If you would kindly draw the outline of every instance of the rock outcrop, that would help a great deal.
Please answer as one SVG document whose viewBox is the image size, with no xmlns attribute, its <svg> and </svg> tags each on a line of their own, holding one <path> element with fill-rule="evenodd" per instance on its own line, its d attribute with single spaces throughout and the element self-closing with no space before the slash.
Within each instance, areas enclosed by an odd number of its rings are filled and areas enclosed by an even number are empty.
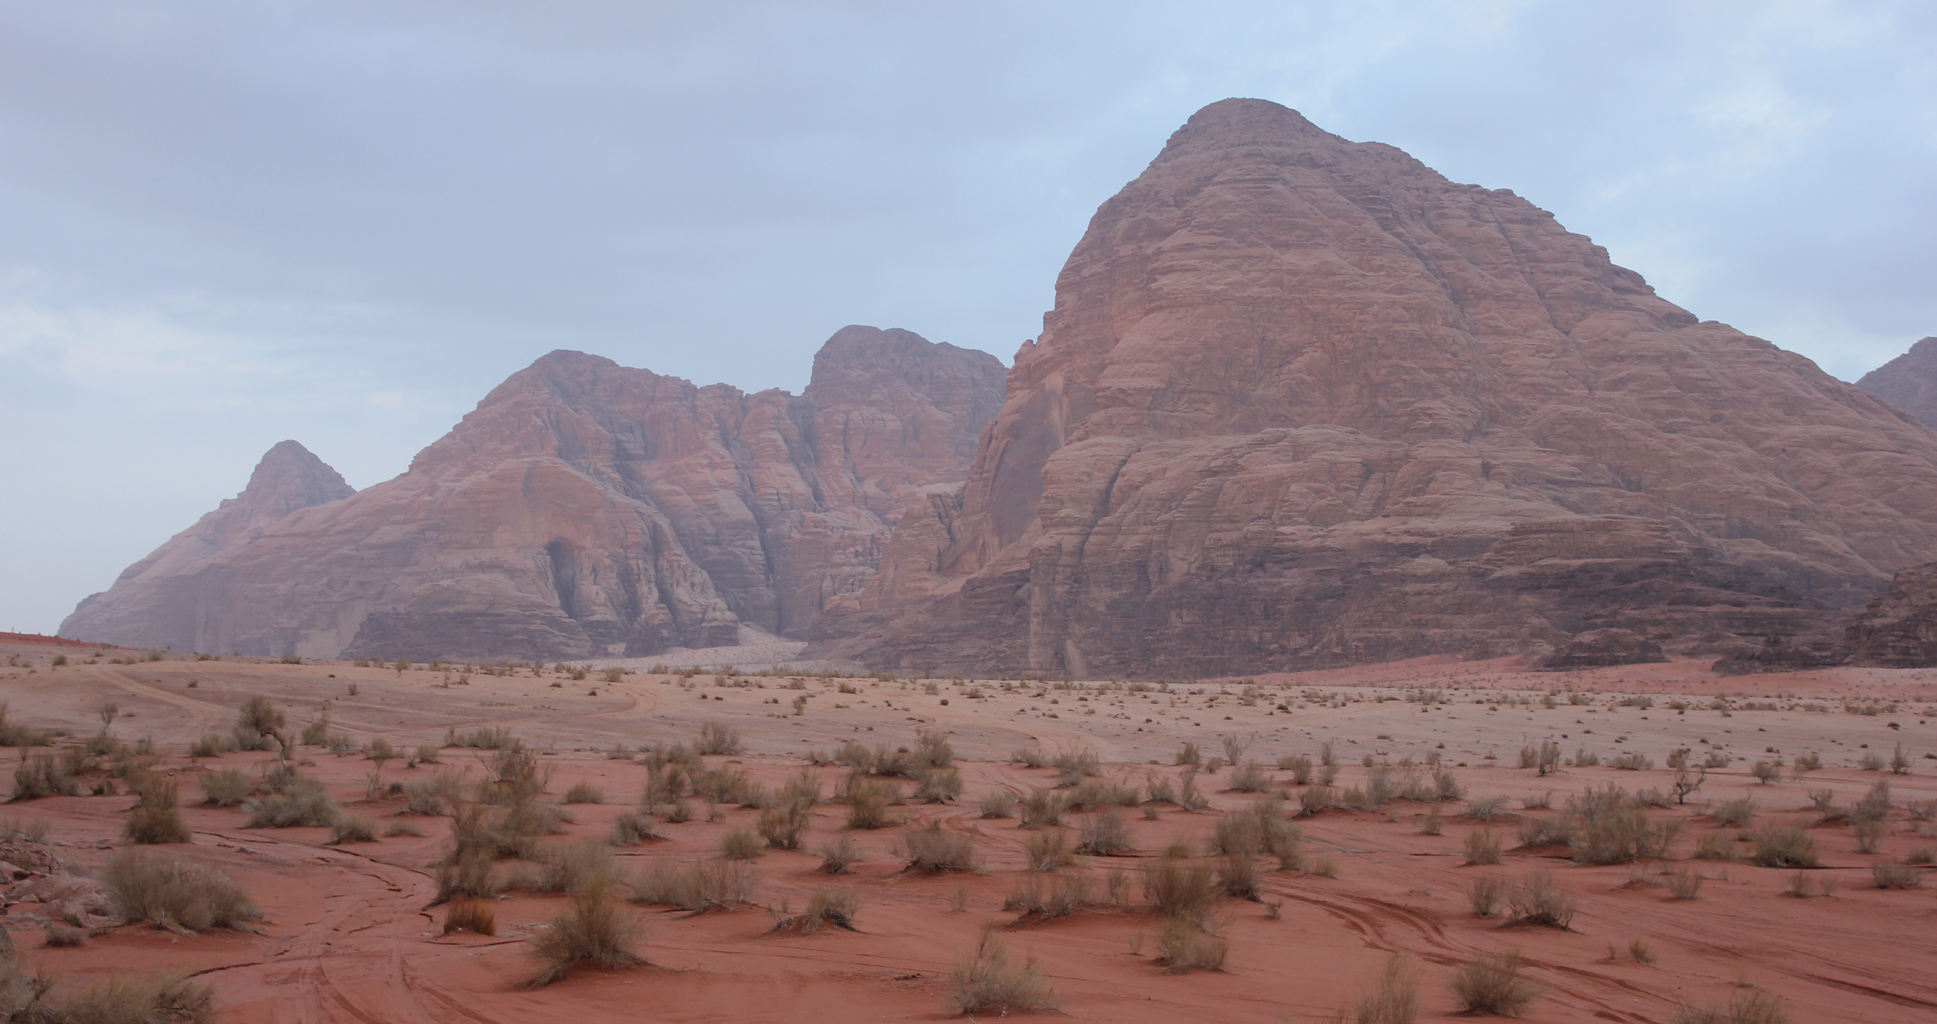
<svg viewBox="0 0 1937 1024">
<path fill-rule="evenodd" d="M 296 510 L 241 541 L 170 569 L 150 587 L 117 587 L 88 599 L 62 627 L 62 634 L 150 647 L 325 657 L 577 658 L 734 644 L 743 623 L 785 636 L 805 636 L 827 605 L 858 593 L 875 569 L 890 530 L 906 502 L 925 507 L 924 488 L 963 480 L 979 432 L 1001 403 L 1004 370 L 992 355 L 928 342 L 907 331 L 849 327 L 835 335 L 818 355 L 806 394 L 702 386 L 577 352 L 555 351 L 503 382 L 448 434 L 419 453 L 406 473 L 340 501 Z"/>
<path fill-rule="evenodd" d="M 1633 664 L 1662 663 L 1668 660 L 1659 644 L 1629 630 L 1607 628 L 1587 631 L 1571 638 L 1559 649 L 1541 660 L 1539 667 L 1546 670 L 1581 669 Z"/>
<path fill-rule="evenodd" d="M 1836 660 L 1863 666 L 1909 668 L 1937 666 L 1937 561 L 1904 569 L 1895 574 L 1886 592 L 1869 604 L 1846 629 L 1835 653 Z"/>
<path fill-rule="evenodd" d="M 1937 337 L 1927 337 L 1917 342 L 1904 354 L 1868 373 L 1856 383 L 1856 387 L 1905 411 L 1927 426 L 1937 428 Z"/>
<path fill-rule="evenodd" d="M 1594 244 L 1511 192 L 1453 183 L 1391 146 L 1344 141 L 1273 102 L 1228 99 L 1197 112 L 1139 177 L 1101 207 L 1063 269 L 1042 336 L 1018 352 L 1005 398 L 960 492 L 930 493 L 921 515 L 904 517 L 858 605 L 823 617 L 813 652 L 894 668 L 1009 669 L 1085 676 L 1243 673 L 1450 652 L 1478 656 L 1556 647 L 1578 632 L 1618 627 L 1675 650 L 1741 648 L 1743 638 L 1820 631 L 1876 594 L 1896 569 L 1937 557 L 1937 434 L 1799 356 L 1673 306 Z"/>
</svg>

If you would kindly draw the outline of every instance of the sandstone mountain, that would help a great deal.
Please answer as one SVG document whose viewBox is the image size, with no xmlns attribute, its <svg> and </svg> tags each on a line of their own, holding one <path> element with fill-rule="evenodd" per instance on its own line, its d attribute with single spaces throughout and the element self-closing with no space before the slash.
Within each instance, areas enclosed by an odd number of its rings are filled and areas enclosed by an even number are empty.
<svg viewBox="0 0 1937 1024">
<path fill-rule="evenodd" d="M 1062 271 L 1042 335 L 1016 356 L 1002 410 L 981 440 L 965 485 L 902 520 L 857 606 L 822 618 L 815 652 L 896 668 L 1019 669 L 1090 676 L 1235 673 L 1445 653 L 1481 655 L 1559 649 L 1580 632 L 1618 628 L 1673 651 L 1737 649 L 1770 635 L 1824 633 L 1881 590 L 1896 569 L 1937 557 L 1937 433 L 1794 354 L 1677 308 L 1592 243 L 1514 193 L 1452 182 L 1392 146 L 1344 141 L 1274 102 L 1228 99 L 1196 113 L 1141 175 L 1100 208 Z"/>
<path fill-rule="evenodd" d="M 1832 656 L 1835 660 L 1857 665 L 1902 668 L 1937 666 L 1937 561 L 1907 568 L 1895 574 L 1886 592 L 1869 604 L 1849 625 Z"/>
<path fill-rule="evenodd" d="M 1937 337 L 1927 337 L 1915 343 L 1905 354 L 1873 370 L 1858 381 L 1857 387 L 1902 409 L 1926 425 L 1937 429 Z"/>
<path fill-rule="evenodd" d="M 742 622 L 783 636 L 805 636 L 826 606 L 857 594 L 874 570 L 891 527 L 909 501 L 925 507 L 924 489 L 963 480 L 979 432 L 1003 399 L 1003 367 L 992 355 L 926 341 L 908 331 L 850 327 L 836 334 L 816 356 L 811 382 L 800 397 L 776 390 L 748 394 L 726 385 L 701 386 L 577 352 L 555 351 L 503 382 L 447 435 L 420 452 L 404 475 L 327 504 L 294 504 L 247 535 L 147 569 L 84 602 L 62 627 L 61 634 L 149 647 L 325 657 L 577 658 L 736 643 Z"/>
</svg>

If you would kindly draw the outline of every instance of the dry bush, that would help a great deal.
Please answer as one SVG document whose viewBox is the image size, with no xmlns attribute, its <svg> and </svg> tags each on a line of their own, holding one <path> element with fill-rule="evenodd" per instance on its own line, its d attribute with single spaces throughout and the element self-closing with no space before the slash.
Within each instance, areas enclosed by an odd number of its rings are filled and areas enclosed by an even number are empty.
<svg viewBox="0 0 1937 1024">
<path fill-rule="evenodd" d="M 1744 797 L 1725 802 L 1716 809 L 1715 814 L 1718 825 L 1737 828 L 1746 828 L 1752 823 L 1755 811 L 1755 804 L 1749 797 Z"/>
<path fill-rule="evenodd" d="M 663 838 L 650 815 L 637 811 L 628 811 L 621 814 L 614 822 L 610 835 L 612 844 L 619 846 L 635 846 L 647 840 Z"/>
<path fill-rule="evenodd" d="M 84 929 L 72 926 L 59 921 L 49 919 L 46 925 L 44 942 L 47 947 L 56 948 L 74 948 L 84 946 L 89 933 Z"/>
<path fill-rule="evenodd" d="M 963 790 L 963 781 L 958 769 L 952 768 L 918 767 L 913 774 L 917 784 L 914 799 L 931 803 L 944 803 L 960 796 Z"/>
<path fill-rule="evenodd" d="M 1601 791 L 1590 787 L 1579 797 L 1569 801 L 1569 812 L 1577 823 L 1569 844 L 1577 861 L 1588 864 L 1615 864 L 1662 856 L 1679 833 L 1680 824 L 1678 818 L 1655 822 L 1648 817 L 1641 803 L 1611 784 Z"/>
<path fill-rule="evenodd" d="M 1419 1003 L 1418 982 L 1403 953 L 1394 952 L 1387 960 L 1380 973 L 1354 1004 L 1350 1017 L 1354 1024 L 1411 1024 L 1417 1017 Z"/>
<path fill-rule="evenodd" d="M 125 923 L 149 922 L 172 931 L 206 931 L 213 928 L 235 928 L 262 915 L 244 891 L 223 873 L 211 867 L 157 852 L 126 848 L 113 856 L 101 870 L 101 881 L 114 896 Z"/>
<path fill-rule="evenodd" d="M 1308 755 L 1290 755 L 1279 758 L 1277 765 L 1280 770 L 1292 772 L 1294 784 L 1301 786 L 1308 785 L 1311 778 L 1313 762 Z"/>
<path fill-rule="evenodd" d="M 1067 801 L 1063 794 L 1049 790 L 1034 790 L 1021 798 L 1019 806 L 1021 819 L 1020 823 L 1023 828 L 1040 828 L 1058 826 L 1067 808 Z"/>
<path fill-rule="evenodd" d="M 496 935 L 494 907 L 488 902 L 473 898 L 460 898 L 451 901 L 448 905 L 442 933 L 447 935 L 460 930 L 468 931 L 480 935 Z"/>
<path fill-rule="evenodd" d="M 1500 842 L 1488 828 L 1469 831 L 1465 837 L 1465 863 L 1469 865 L 1497 865 L 1502 862 Z"/>
<path fill-rule="evenodd" d="M 636 966 L 646 962 L 631 949 L 641 933 L 621 902 L 614 897 L 606 884 L 585 885 L 573 893 L 572 904 L 532 941 L 532 951 L 541 963 L 541 970 L 524 983 L 525 987 L 539 987 L 562 979 L 573 965 L 586 964 L 605 969 L 616 969 Z"/>
<path fill-rule="evenodd" d="M 1519 1017 L 1536 996 L 1532 983 L 1520 976 L 1520 955 L 1518 950 L 1498 955 L 1482 953 L 1455 971 L 1450 980 L 1455 997 L 1462 1010 L 1469 1013 Z"/>
<path fill-rule="evenodd" d="M 242 808 L 246 816 L 244 828 L 325 827 L 334 823 L 339 813 L 336 803 L 321 783 L 288 769 L 274 773 L 265 781 L 270 790 L 245 802 Z"/>
<path fill-rule="evenodd" d="M 206 804 L 221 807 L 239 806 L 253 791 L 256 785 L 249 775 L 239 769 L 226 768 L 201 775 L 199 780 Z"/>
<path fill-rule="evenodd" d="M 1030 871 L 1053 871 L 1074 862 L 1075 858 L 1069 844 L 1066 831 L 1059 828 L 1037 832 L 1025 837 L 1024 844 L 1025 864 Z"/>
<path fill-rule="evenodd" d="M 1337 878 L 1338 868 L 1336 861 L 1331 858 L 1322 857 L 1312 860 L 1306 869 L 1310 875 L 1326 878 Z"/>
<path fill-rule="evenodd" d="M 376 840 L 377 823 L 373 817 L 361 814 L 340 813 L 331 825 L 330 844 L 339 844 L 349 842 L 372 842 Z"/>
<path fill-rule="evenodd" d="M 138 844 L 190 843 L 192 836 L 178 803 L 178 785 L 174 780 L 144 772 L 130 782 L 139 798 L 124 827 L 124 834 L 129 841 Z"/>
<path fill-rule="evenodd" d="M 1813 837 L 1799 827 L 1767 825 L 1751 834 L 1754 851 L 1750 860 L 1758 866 L 1771 867 L 1815 867 L 1819 860 Z"/>
<path fill-rule="evenodd" d="M 1100 757 L 1094 750 L 1087 748 L 1066 748 L 1058 753 L 1052 761 L 1058 772 L 1058 785 L 1067 787 L 1079 785 L 1085 777 L 1092 777 L 1100 775 Z"/>
<path fill-rule="evenodd" d="M 1030 768 L 1040 768 L 1049 762 L 1047 756 L 1038 747 L 1028 747 L 1026 748 L 1017 748 L 1012 752 L 1011 760 Z"/>
<path fill-rule="evenodd" d="M 1469 904 L 1475 916 L 1484 918 L 1492 916 L 1508 892 L 1509 885 L 1507 880 L 1497 875 L 1478 875 L 1471 880 L 1467 892 Z"/>
<path fill-rule="evenodd" d="M 62 999 L 54 996 L 55 981 L 50 977 L 27 977 L 19 960 L 10 957 L 0 962 L 0 994 L 8 1020 L 46 1024 L 211 1024 L 216 1018 L 213 991 L 209 986 L 167 974 L 138 978 L 112 976 L 103 984 L 83 991 L 73 997 Z"/>
<path fill-rule="evenodd" d="M 1209 865 L 1167 852 L 1142 870 L 1142 889 L 1146 904 L 1155 912 L 1168 917 L 1202 918 L 1218 898 L 1218 886 Z"/>
<path fill-rule="evenodd" d="M 405 798 L 405 813 L 433 816 L 449 815 L 460 800 L 462 784 L 459 775 L 449 771 L 440 771 L 425 780 L 405 784 L 402 791 Z"/>
<path fill-rule="evenodd" d="M 1719 832 L 1707 832 L 1699 837 L 1693 856 L 1697 859 L 1709 860 L 1732 861 L 1736 859 L 1737 853 L 1734 840 Z"/>
<path fill-rule="evenodd" d="M 1535 871 L 1527 874 L 1508 891 L 1507 898 L 1512 917 L 1518 923 L 1549 926 L 1565 930 L 1569 927 L 1576 908 L 1576 900 L 1556 884 L 1549 872 Z"/>
<path fill-rule="evenodd" d="M 904 831 L 903 840 L 909 869 L 929 873 L 978 870 L 981 863 L 975 849 L 975 832 L 962 833 L 945 830 L 939 819 L 922 826 L 911 826 Z"/>
<path fill-rule="evenodd" d="M 741 740 L 738 732 L 718 721 L 708 721 L 701 726 L 695 745 L 698 753 L 702 755 L 735 755 L 741 752 Z"/>
<path fill-rule="evenodd" d="M 217 757 L 234 749 L 233 741 L 230 737 L 219 734 L 206 734 L 191 742 L 188 751 L 191 759 L 201 759 Z"/>
<path fill-rule="evenodd" d="M 855 829 L 878 829 L 894 824 L 888 806 L 900 797 L 899 785 L 891 781 L 862 778 L 850 779 L 846 796 L 849 813 L 847 827 Z"/>
<path fill-rule="evenodd" d="M 954 757 L 951 745 L 945 736 L 935 732 L 923 731 L 918 734 L 916 747 L 912 754 L 916 768 L 944 769 L 952 765 Z"/>
<path fill-rule="evenodd" d="M 1017 966 L 1010 961 L 1005 944 L 992 932 L 985 931 L 974 951 L 958 961 L 952 974 L 948 1004 L 958 1015 L 1019 1012 L 1054 1009 L 1053 992 L 1032 958 Z"/>
<path fill-rule="evenodd" d="M 729 829 L 722 835 L 719 846 L 719 856 L 728 860 L 748 861 L 756 860 L 760 855 L 764 846 L 761 837 L 752 829 L 745 826 L 736 826 Z"/>
<path fill-rule="evenodd" d="M 1922 887 L 1922 873 L 1917 867 L 1906 864 L 1879 861 L 1872 864 L 1871 868 L 1875 887 L 1879 889 L 1908 889 Z"/>
<path fill-rule="evenodd" d="M 75 795 L 79 793 L 78 772 L 79 766 L 75 759 L 63 755 L 43 754 L 23 757 L 15 769 L 11 801 L 21 801 L 55 795 Z M 79 754 L 80 748 L 69 748 Z"/>
<path fill-rule="evenodd" d="M 1026 876 L 1018 879 L 1016 887 L 1002 905 L 1003 910 L 1019 913 L 1017 924 L 1027 921 L 1040 922 L 1070 916 L 1080 911 L 1090 904 L 1091 881 L 1087 876 L 1078 874 L 1056 876 L 1047 886 L 1041 876 Z"/>
<path fill-rule="evenodd" d="M 1173 764 L 1181 766 L 1200 767 L 1203 759 L 1198 744 L 1192 741 L 1185 741 L 1174 758 Z"/>
<path fill-rule="evenodd" d="M 600 804 L 604 802 L 604 793 L 596 787 L 584 782 L 573 784 L 567 791 L 562 801 L 566 804 Z"/>
<path fill-rule="evenodd" d="M 1677 1013 L 1673 1024 L 1789 1024 L 1792 1019 L 1780 998 L 1763 990 L 1738 995 L 1727 1004 L 1698 1007 L 1683 1005 Z"/>
<path fill-rule="evenodd" d="M 1078 852 L 1101 856 L 1110 856 L 1128 853 L 1131 849 L 1127 819 L 1119 809 L 1107 808 L 1084 819 L 1079 825 L 1079 841 L 1077 846 Z"/>
<path fill-rule="evenodd" d="M 1198 970 L 1222 970 L 1228 954 L 1229 943 L 1225 938 L 1194 921 L 1179 917 L 1172 917 L 1166 921 L 1160 934 L 1157 959 L 1164 964 L 1171 973 L 1185 973 Z"/>
<path fill-rule="evenodd" d="M 1258 872 L 1254 858 L 1249 855 L 1230 854 L 1220 859 L 1217 870 L 1218 887 L 1224 895 L 1239 899 L 1258 900 L 1260 896 Z"/>
<path fill-rule="evenodd" d="M 776 915 L 774 931 L 797 930 L 805 934 L 813 934 L 825 926 L 830 925 L 852 931 L 860 899 L 851 891 L 817 887 L 810 896 L 806 908 L 801 914 L 783 917 Z"/>
<path fill-rule="evenodd" d="M 1300 814 L 1304 816 L 1314 815 L 1324 810 L 1336 808 L 1341 805 L 1341 797 L 1338 791 L 1329 785 L 1312 785 L 1300 793 Z"/>
<path fill-rule="evenodd" d="M 1687 870 L 1681 870 L 1666 873 L 1666 884 L 1672 899 L 1685 901 L 1697 898 L 1705 877 L 1698 872 Z"/>
<path fill-rule="evenodd" d="M 597 837 L 587 837 L 577 841 L 556 847 L 546 852 L 536 886 L 540 891 L 553 893 L 572 892 L 589 885 L 608 886 L 618 878 L 618 868 L 610 846 Z"/>
<path fill-rule="evenodd" d="M 714 859 L 681 865 L 664 860 L 653 860 L 626 881 L 636 901 L 649 904 L 673 906 L 696 913 L 715 906 L 731 909 L 750 901 L 756 875 L 752 864 Z"/>
<path fill-rule="evenodd" d="M 762 811 L 757 821 L 758 832 L 772 848 L 791 850 L 798 849 L 812 818 L 811 805 L 798 799 L 780 801 Z"/>
<path fill-rule="evenodd" d="M 822 856 L 821 870 L 830 874 L 846 873 L 852 865 L 863 858 L 863 852 L 858 842 L 848 835 L 843 835 L 820 851 Z"/>
<path fill-rule="evenodd" d="M 978 803 L 982 818 L 1006 818 L 1015 815 L 1018 799 L 1012 790 L 998 787 L 983 795 Z"/>
<path fill-rule="evenodd" d="M 1477 797 L 1467 803 L 1467 815 L 1490 825 L 1493 818 L 1506 810 L 1507 797 L 1496 795 L 1485 797 Z M 1530 802 L 1535 798 L 1529 797 Z"/>
<path fill-rule="evenodd" d="M 1272 782 L 1271 776 L 1262 765 L 1254 761 L 1249 761 L 1235 767 L 1228 779 L 1228 790 L 1232 792 L 1247 793 L 1260 793 L 1270 789 Z"/>
</svg>

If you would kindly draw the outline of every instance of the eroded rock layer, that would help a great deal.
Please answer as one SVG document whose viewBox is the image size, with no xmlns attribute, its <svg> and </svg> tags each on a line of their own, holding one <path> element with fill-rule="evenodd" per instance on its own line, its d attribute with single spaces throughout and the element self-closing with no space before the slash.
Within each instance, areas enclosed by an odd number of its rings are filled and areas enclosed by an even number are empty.
<svg viewBox="0 0 1937 1024">
<path fill-rule="evenodd" d="M 1454 183 L 1389 145 L 1346 142 L 1271 102 L 1229 99 L 1195 114 L 1142 174 L 1101 207 L 1063 269 L 1042 336 L 1018 353 L 1002 409 L 982 439 L 965 486 L 903 519 L 859 605 L 822 619 L 817 650 L 894 668 L 1017 669 L 1086 675 L 1245 672 L 1449 652 L 1476 655 L 1558 648 L 1583 631 L 1620 628 L 1673 650 L 1740 648 L 1739 638 L 1820 631 L 1876 594 L 1897 568 L 1937 557 L 1937 434 L 1799 356 L 1673 306 L 1593 243 L 1513 193 Z"/>
<path fill-rule="evenodd" d="M 816 357 L 812 381 L 801 397 L 777 390 L 748 394 L 723 384 L 704 387 L 576 352 L 554 351 L 501 384 L 447 435 L 418 454 L 405 474 L 341 500 L 293 511 L 239 543 L 185 562 L 139 588 L 121 584 L 84 602 L 62 627 L 63 635 L 174 649 L 331 657 L 573 658 L 736 643 L 742 623 L 787 636 L 805 635 L 826 606 L 857 594 L 872 574 L 904 502 L 923 503 L 922 488 L 962 480 L 978 433 L 1002 401 L 1003 368 L 988 354 L 931 343 L 907 331 L 851 327 L 836 334 Z"/>
</svg>

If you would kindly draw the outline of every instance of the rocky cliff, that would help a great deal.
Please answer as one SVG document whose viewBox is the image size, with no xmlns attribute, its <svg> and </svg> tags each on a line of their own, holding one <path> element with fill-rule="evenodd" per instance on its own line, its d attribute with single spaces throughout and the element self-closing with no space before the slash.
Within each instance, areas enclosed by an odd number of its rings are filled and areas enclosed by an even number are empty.
<svg viewBox="0 0 1937 1024">
<path fill-rule="evenodd" d="M 237 542 L 142 574 L 82 603 L 61 634 L 150 647 L 329 657 L 572 658 L 735 643 L 743 622 L 789 637 L 806 634 L 825 607 L 862 589 L 904 504 L 925 502 L 922 489 L 963 479 L 978 433 L 1002 401 L 1004 368 L 988 354 L 932 343 L 906 331 L 849 326 L 825 344 L 804 395 L 693 384 L 581 353 L 554 351 L 498 386 L 447 435 L 419 453 L 405 474 L 330 504 L 297 508 Z"/>
<path fill-rule="evenodd" d="M 1590 241 L 1512 192 L 1454 183 L 1393 147 L 1339 139 L 1276 103 L 1228 99 L 1196 113 L 1141 175 L 1100 208 L 1063 269 L 1041 337 L 1018 352 L 1002 409 L 982 437 L 965 485 L 902 520 L 860 601 L 821 620 L 818 650 L 895 668 L 1017 669 L 1096 676 L 1245 672 L 1451 652 L 1476 655 L 1559 648 L 1582 631 L 1621 628 L 1672 650 L 1727 649 L 1737 638 L 1822 631 L 1877 593 L 1897 568 L 1937 557 L 1937 434 L 1799 356 L 1674 306 Z"/>
<path fill-rule="evenodd" d="M 1894 576 L 1886 592 L 1869 604 L 1847 627 L 1832 659 L 1857 665 L 1900 668 L 1937 666 L 1937 562 L 1905 568 Z"/>
<path fill-rule="evenodd" d="M 1927 426 L 1937 427 L 1937 337 L 1927 337 L 1917 342 L 1904 354 L 1870 372 L 1857 382 L 1857 387 L 1904 410 Z"/>
</svg>

